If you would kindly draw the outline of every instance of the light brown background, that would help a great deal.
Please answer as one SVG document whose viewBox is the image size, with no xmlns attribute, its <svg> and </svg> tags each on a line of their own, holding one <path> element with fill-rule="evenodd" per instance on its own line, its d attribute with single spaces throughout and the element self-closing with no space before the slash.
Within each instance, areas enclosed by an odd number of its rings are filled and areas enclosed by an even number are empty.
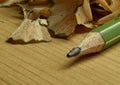
<svg viewBox="0 0 120 85">
<path fill-rule="evenodd" d="M 19 26 L 22 21 L 22 19 L 19 13 L 16 8 L 0 8 L 0 85 L 119 85 L 120 83 L 120 43 L 119 43 L 112 47 L 98 54 L 90 55 L 83 58 L 72 58 L 70 59 L 66 58 L 66 54 L 72 47 L 76 46 L 78 42 L 80 42 L 87 33 L 88 32 L 84 33 L 76 34 L 67 40 L 54 38 L 53 37 L 52 42 L 46 43 L 39 43 L 23 45 L 15 45 L 5 42 L 10 34 Z"/>
</svg>

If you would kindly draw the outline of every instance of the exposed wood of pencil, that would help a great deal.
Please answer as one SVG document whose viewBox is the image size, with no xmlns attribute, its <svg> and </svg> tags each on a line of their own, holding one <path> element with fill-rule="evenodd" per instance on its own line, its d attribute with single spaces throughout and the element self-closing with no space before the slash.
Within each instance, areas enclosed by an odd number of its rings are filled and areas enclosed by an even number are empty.
<svg viewBox="0 0 120 85">
<path fill-rule="evenodd" d="M 84 55 L 91 53 L 95 53 L 101 51 L 105 43 L 100 33 L 98 32 L 90 32 L 82 42 L 80 45 L 77 46 L 81 48 L 81 51 L 79 55 L 81 56 Z"/>
</svg>

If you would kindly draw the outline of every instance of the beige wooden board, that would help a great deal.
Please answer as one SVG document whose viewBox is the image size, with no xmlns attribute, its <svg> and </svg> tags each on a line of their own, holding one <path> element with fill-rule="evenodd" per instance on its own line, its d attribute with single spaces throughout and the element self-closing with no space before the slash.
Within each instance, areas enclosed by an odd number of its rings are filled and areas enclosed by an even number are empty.
<svg viewBox="0 0 120 85">
<path fill-rule="evenodd" d="M 119 43 L 108 49 L 100 53 L 92 55 L 89 55 L 83 58 L 72 58 L 70 59 L 66 58 L 66 54 L 72 47 L 76 46 L 78 42 L 80 42 L 87 33 L 84 33 L 76 34 L 68 39 L 68 40 L 53 38 L 52 41 L 53 42 L 45 43 L 44 42 L 40 43 L 21 45 L 22 44 L 14 45 L 6 42 L 6 41 L 9 35 L 19 26 L 22 21 L 22 19 L 19 13 L 16 8 L 0 8 L 0 85 L 120 85 L 120 43 Z"/>
</svg>

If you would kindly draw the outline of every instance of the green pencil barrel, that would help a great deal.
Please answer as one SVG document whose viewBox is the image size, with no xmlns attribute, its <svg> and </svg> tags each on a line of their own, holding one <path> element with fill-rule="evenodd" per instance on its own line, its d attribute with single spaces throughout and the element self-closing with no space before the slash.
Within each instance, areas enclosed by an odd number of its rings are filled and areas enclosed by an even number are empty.
<svg viewBox="0 0 120 85">
<path fill-rule="evenodd" d="M 118 42 L 120 41 L 120 17 L 116 18 L 108 22 L 103 25 L 102 25 L 99 27 L 98 27 L 91 32 L 99 32 L 103 38 L 105 42 L 105 44 L 103 48 L 103 50 Z"/>
</svg>

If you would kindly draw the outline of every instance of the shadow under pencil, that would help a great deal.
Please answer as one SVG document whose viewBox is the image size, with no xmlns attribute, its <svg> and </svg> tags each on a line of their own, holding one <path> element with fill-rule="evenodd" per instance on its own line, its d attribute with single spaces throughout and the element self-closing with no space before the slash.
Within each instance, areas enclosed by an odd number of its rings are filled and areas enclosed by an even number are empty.
<svg viewBox="0 0 120 85">
<path fill-rule="evenodd" d="M 98 56 L 98 53 L 93 53 L 95 54 L 90 54 L 82 56 L 75 56 L 76 58 L 72 60 L 68 63 L 64 65 L 63 69 L 68 69 L 76 65 L 81 64 L 90 60 L 96 57 L 97 54 Z M 73 56 L 73 58 L 74 58 L 74 57 Z"/>
</svg>

